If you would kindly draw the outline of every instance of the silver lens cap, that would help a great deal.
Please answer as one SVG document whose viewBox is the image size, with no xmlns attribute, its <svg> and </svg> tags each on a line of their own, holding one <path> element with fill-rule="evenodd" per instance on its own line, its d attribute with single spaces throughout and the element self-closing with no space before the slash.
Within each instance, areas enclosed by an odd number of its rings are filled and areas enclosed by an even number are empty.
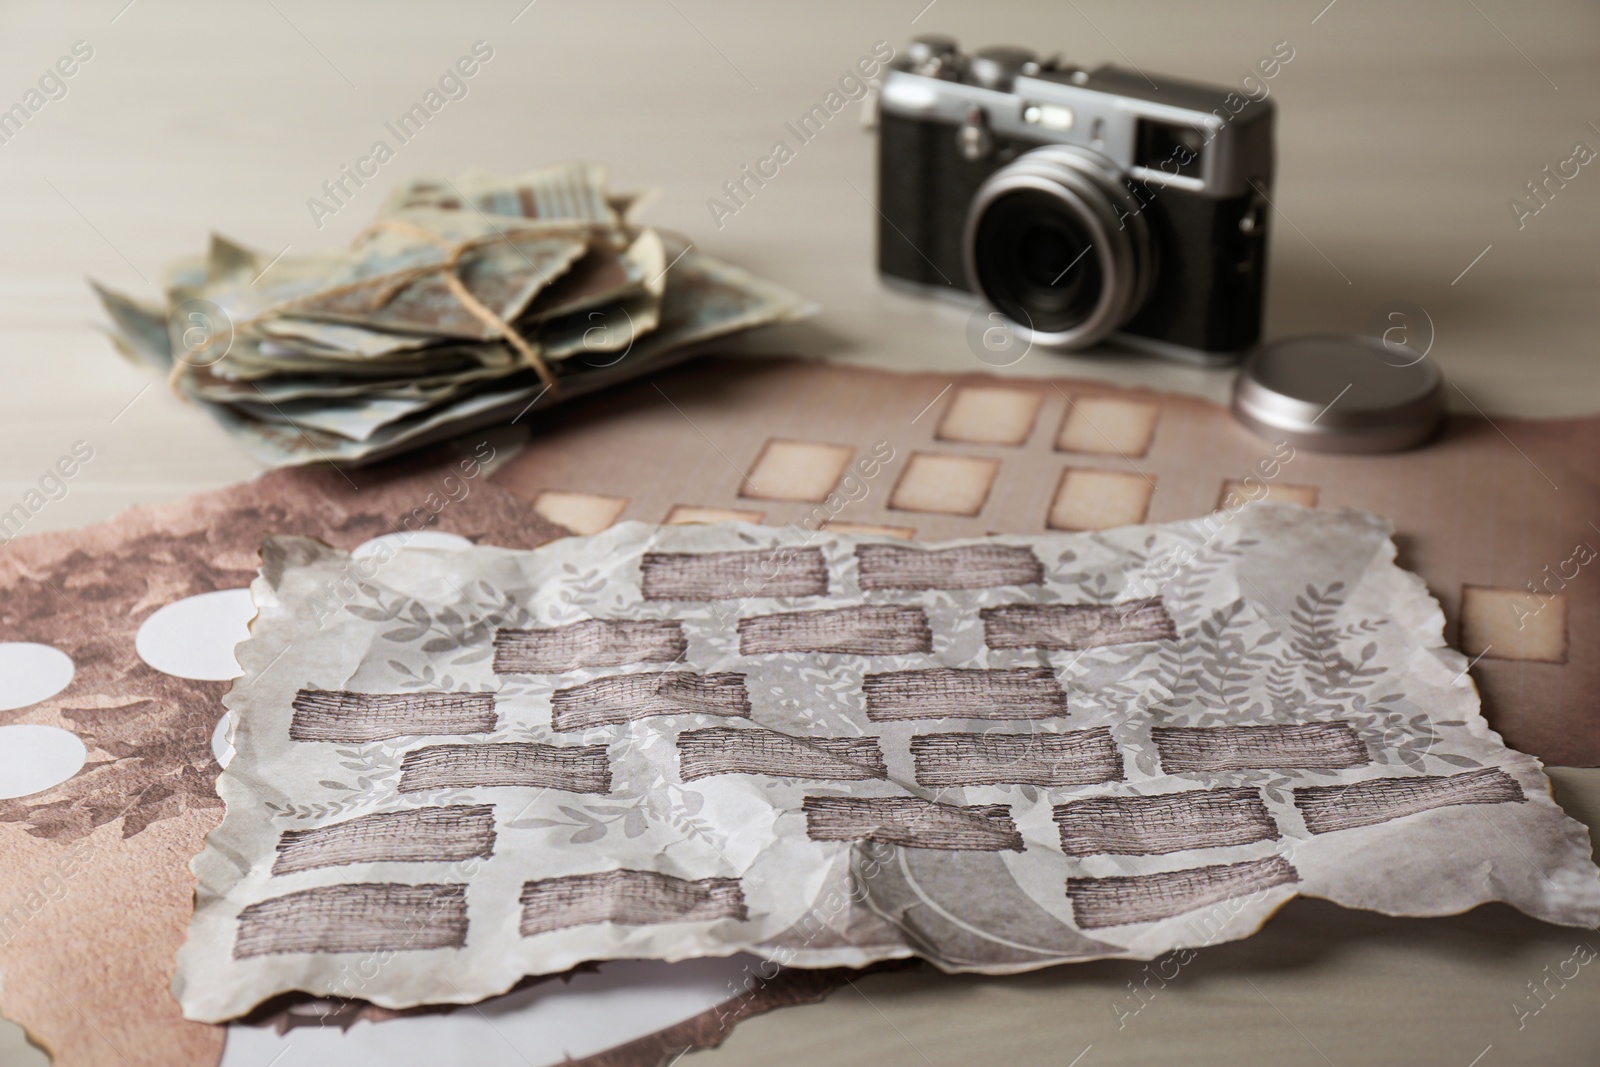
<svg viewBox="0 0 1600 1067">
<path fill-rule="evenodd" d="M 1355 335 L 1308 335 L 1288 338 L 1263 345 L 1250 354 L 1235 384 L 1231 410 L 1242 423 L 1269 440 L 1282 440 L 1311 451 L 1343 453 L 1376 453 L 1398 451 L 1423 443 L 1436 433 L 1445 417 L 1444 380 L 1433 360 L 1402 344 Z"/>
</svg>

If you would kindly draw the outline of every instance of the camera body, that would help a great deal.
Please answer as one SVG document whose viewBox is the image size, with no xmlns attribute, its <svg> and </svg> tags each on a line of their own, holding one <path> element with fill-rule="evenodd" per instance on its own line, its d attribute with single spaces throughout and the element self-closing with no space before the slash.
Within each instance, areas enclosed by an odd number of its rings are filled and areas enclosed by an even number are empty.
<svg viewBox="0 0 1600 1067">
<path fill-rule="evenodd" d="M 1032 342 L 1064 348 L 1085 348 L 1107 338 L 1176 358 L 1206 363 L 1230 363 L 1260 336 L 1274 150 L 1272 102 L 1224 88 L 1189 83 L 1107 66 L 1089 72 L 1015 48 L 988 48 L 968 57 L 947 37 L 921 37 L 885 75 L 879 98 L 879 270 L 886 280 L 926 292 L 980 295 L 1006 316 L 1012 329 Z"/>
</svg>

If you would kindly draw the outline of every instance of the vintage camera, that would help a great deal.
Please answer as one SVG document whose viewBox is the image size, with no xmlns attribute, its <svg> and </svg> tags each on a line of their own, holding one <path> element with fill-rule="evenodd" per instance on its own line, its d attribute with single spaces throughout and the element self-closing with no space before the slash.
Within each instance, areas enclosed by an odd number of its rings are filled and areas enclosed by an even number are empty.
<svg viewBox="0 0 1600 1067">
<path fill-rule="evenodd" d="M 947 37 L 920 37 L 885 75 L 879 98 L 879 269 L 887 280 L 927 291 L 978 293 L 1006 317 L 1012 330 L 1034 344 L 1080 349 L 1107 339 L 1205 364 L 1230 362 L 1258 339 L 1262 315 L 1267 221 L 1274 159 L 1274 105 L 1263 97 L 1106 66 L 1088 71 L 1014 47 L 987 48 L 968 57 Z"/>
</svg>

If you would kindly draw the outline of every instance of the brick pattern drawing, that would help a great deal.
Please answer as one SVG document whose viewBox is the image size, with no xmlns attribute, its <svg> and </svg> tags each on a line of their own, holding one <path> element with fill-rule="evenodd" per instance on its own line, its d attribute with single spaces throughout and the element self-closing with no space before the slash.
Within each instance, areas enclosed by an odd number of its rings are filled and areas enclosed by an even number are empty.
<svg viewBox="0 0 1600 1067">
<path fill-rule="evenodd" d="M 493 693 L 413 693 L 379 694 L 301 689 L 292 701 L 291 740 L 353 744 L 413 736 L 482 734 L 493 730 L 498 720 Z"/>
<path fill-rule="evenodd" d="M 1517 781 L 1498 768 L 1487 768 L 1455 775 L 1376 779 L 1345 786 L 1311 787 L 1294 789 L 1294 800 L 1310 832 L 1318 834 L 1378 824 L 1435 809 L 1459 805 L 1521 803 L 1527 799 Z"/>
<path fill-rule="evenodd" d="M 605 793 L 611 790 L 611 775 L 606 746 L 556 746 L 537 743 L 511 742 L 476 745 L 435 745 L 412 750 L 403 757 L 398 791 L 403 794 L 442 789 L 509 787 L 549 788 L 577 793 Z"/>
<path fill-rule="evenodd" d="M 875 722 L 943 718 L 947 717 L 993 720 L 1039 720 L 1067 715 L 1069 701 L 1052 668 L 984 669 L 936 668 L 866 675 L 862 683 L 868 718 Z"/>
<path fill-rule="evenodd" d="M 466 942 L 468 922 L 465 884 L 434 884 L 360 883 L 320 887 L 273 897 L 248 906 L 240 912 L 233 952 L 234 959 L 276 954 L 309 953 L 393 952 L 462 947 Z"/>
<path fill-rule="evenodd" d="M 1158 596 L 1144 599 L 1105 605 L 1018 604 L 981 609 L 986 643 L 992 649 L 1032 648 L 1058 650 L 1078 650 L 1113 645 L 1173 639 L 1177 636 L 1175 626 Z"/>
<path fill-rule="evenodd" d="M 1161 920 L 1225 901 L 1300 881 L 1299 872 L 1280 856 L 1271 856 L 1263 859 L 1152 874 L 1095 878 L 1068 878 L 1066 889 L 1078 927 L 1088 930 Z"/>
<path fill-rule="evenodd" d="M 668 600 L 699 601 L 761 597 L 800 597 L 828 595 L 829 587 L 828 566 L 819 548 L 804 548 L 705 553 L 645 553 L 641 562 L 641 589 L 645 600 Z"/>
<path fill-rule="evenodd" d="M 808 836 L 817 841 L 855 841 L 870 840 L 901 847 L 966 851 L 1023 851 L 1023 840 L 1005 804 L 962 806 L 944 804 L 911 797 L 873 797 L 807 796 L 803 803 Z"/>
<path fill-rule="evenodd" d="M 743 618 L 737 623 L 741 655 L 752 655 L 791 652 L 819 652 L 870 656 L 931 652 L 932 634 L 926 615 L 920 608 L 884 605 L 777 614 Z"/>
<path fill-rule="evenodd" d="M 967 545 L 939 550 L 929 550 L 886 544 L 862 544 L 855 547 L 859 587 L 864 590 L 974 589 L 1012 585 L 1038 585 L 1044 581 L 1044 566 L 1031 549 L 1025 546 L 997 545 Z"/>
<path fill-rule="evenodd" d="M 557 690 L 552 696 L 552 727 L 559 732 L 579 731 L 598 726 L 614 725 L 656 716 L 694 714 L 748 718 L 751 706 L 743 674 L 733 673 L 696 674 L 688 672 L 650 672 L 602 677 L 574 687 Z"/>
<path fill-rule="evenodd" d="M 1059 831 L 1062 849 L 1067 855 L 1080 856 L 1103 854 L 1136 855 L 1158 855 L 1190 849 L 1228 846 L 1277 839 L 1282 835 L 1257 790 L 1245 788 L 1224 788 L 1154 795 L 1094 797 L 1054 806 L 1052 813 Z"/>
<path fill-rule="evenodd" d="M 889 777 L 882 752 L 875 738 L 800 738 L 769 730 L 718 727 L 681 732 L 677 741 L 680 777 L 684 782 L 725 774 L 757 774 L 800 779 L 834 781 L 881 780 Z"/>
<path fill-rule="evenodd" d="M 1372 756 L 1349 723 L 1329 722 L 1258 726 L 1186 727 L 1155 727 L 1150 730 L 1164 771 L 1175 774 L 1275 768 L 1340 769 L 1370 764 Z"/>
<path fill-rule="evenodd" d="M 249 848 L 213 853 L 208 870 L 228 873 L 231 854 L 249 856 L 240 891 L 211 895 L 202 929 L 223 932 L 209 958 L 447 946 L 463 980 L 504 987 L 582 958 L 679 958 L 707 951 L 795 949 L 797 966 L 825 965 L 847 943 L 880 958 L 915 953 L 951 969 L 1011 970 L 1061 960 L 1149 954 L 1194 941 L 1190 930 L 1224 915 L 1227 936 L 1243 936 L 1293 892 L 1338 896 L 1341 841 L 1317 836 L 1363 826 L 1362 848 L 1394 855 L 1415 839 L 1420 854 L 1490 861 L 1536 910 L 1549 899 L 1509 849 L 1470 829 L 1480 815 L 1509 835 L 1552 817 L 1531 763 L 1505 751 L 1470 713 L 1470 690 L 1437 669 L 1439 643 L 1399 622 L 1422 615 L 1373 613 L 1386 591 L 1421 601 L 1415 581 L 1390 567 L 1389 586 L 1364 586 L 1389 541 L 1379 519 L 1288 508 L 1244 511 L 1151 598 L 1158 563 L 1197 544 L 1192 525 L 929 548 L 882 534 L 820 535 L 796 552 L 763 547 L 802 536 L 750 527 L 615 526 L 590 542 L 557 541 L 540 556 L 483 555 L 485 581 L 466 569 L 438 604 L 387 587 L 372 620 L 359 614 L 341 648 L 283 661 L 255 704 L 235 685 L 242 749 L 274 782 L 235 818 L 250 828 Z M 1296 545 L 1341 522 L 1362 535 L 1315 586 L 1262 570 L 1282 560 L 1270 535 L 1292 528 Z M 721 595 L 760 577 L 793 601 Z M 818 901 L 849 885 L 870 891 L 830 917 Z M 1383 912 L 1424 909 L 1367 880 Z M 395 690 L 371 695 L 295 689 L 311 683 Z M 1255 607 L 1280 592 L 1294 611 L 1281 619 Z M 1471 803 L 1470 819 L 1416 814 Z M 1268 590 L 1260 599 L 1242 593 L 1246 572 Z M 279 648 L 267 641 L 246 660 L 265 664 Z M 282 571 L 308 588 L 323 575 Z"/>
<path fill-rule="evenodd" d="M 521 910 L 520 933 L 524 938 L 576 926 L 605 922 L 634 925 L 747 919 L 748 910 L 740 883 L 737 878 L 715 877 L 691 881 L 652 871 L 622 869 L 525 882 L 520 897 Z"/>
<path fill-rule="evenodd" d="M 494 636 L 494 671 L 499 674 L 540 673 L 559 673 L 587 667 L 613 667 L 641 663 L 678 661 L 687 653 L 687 642 L 681 621 L 673 620 L 590 619 L 558 627 L 542 629 L 499 629 Z"/>
<path fill-rule="evenodd" d="M 492 805 L 456 805 L 371 814 L 313 829 L 285 831 L 280 837 L 273 872 L 274 876 L 325 867 L 378 862 L 445 862 L 492 856 L 496 839 Z"/>
<path fill-rule="evenodd" d="M 1047 787 L 1071 787 L 1121 780 L 1124 774 L 1122 756 L 1107 727 L 1060 734 L 937 733 L 915 736 L 910 744 L 918 784 L 928 787 L 961 787 L 1007 784 L 1023 784 Z"/>
</svg>

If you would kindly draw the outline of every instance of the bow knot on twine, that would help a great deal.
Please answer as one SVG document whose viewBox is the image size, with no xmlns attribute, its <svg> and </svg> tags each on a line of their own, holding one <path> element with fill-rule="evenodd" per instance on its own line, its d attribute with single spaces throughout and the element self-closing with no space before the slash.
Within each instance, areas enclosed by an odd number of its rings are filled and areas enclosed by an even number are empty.
<svg viewBox="0 0 1600 1067">
<path fill-rule="evenodd" d="M 360 232 L 352 243 L 357 247 L 372 237 L 384 232 L 402 234 L 441 248 L 446 252 L 440 261 L 397 271 L 388 284 L 375 292 L 369 307 L 374 312 L 384 307 L 402 290 L 428 275 L 440 273 L 446 287 L 462 308 L 486 326 L 495 337 L 508 343 L 536 374 L 554 398 L 557 388 L 555 376 L 535 345 L 523 336 L 512 324 L 486 305 L 471 292 L 459 273 L 460 264 L 469 253 L 485 245 L 502 240 L 512 244 L 512 235 L 523 236 L 587 229 L 592 224 L 575 220 L 565 223 L 546 219 L 537 227 L 519 227 L 508 233 L 502 231 L 457 241 L 402 219 L 380 219 Z M 322 300 L 370 285 L 372 279 L 365 279 L 301 298 Z M 175 392 L 186 361 L 177 359 L 168 382 Z M 275 315 L 296 302 L 270 309 Z M 246 321 L 247 326 L 265 317 L 264 313 Z M 213 340 L 208 338 L 201 351 Z"/>
</svg>

